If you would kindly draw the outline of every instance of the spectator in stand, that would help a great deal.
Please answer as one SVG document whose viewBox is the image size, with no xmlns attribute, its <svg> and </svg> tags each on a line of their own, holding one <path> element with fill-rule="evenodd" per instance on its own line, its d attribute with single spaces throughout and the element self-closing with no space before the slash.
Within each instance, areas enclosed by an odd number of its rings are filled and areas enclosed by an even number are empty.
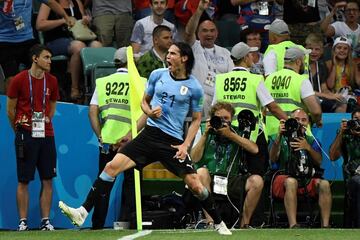
<svg viewBox="0 0 360 240">
<path fill-rule="evenodd" d="M 350 40 L 345 37 L 339 37 L 335 39 L 335 41 L 332 50 L 332 62 L 331 59 L 329 63 L 330 69 L 330 74 L 327 80 L 327 85 L 329 89 L 333 92 L 337 93 L 341 93 L 348 100 L 353 92 L 353 90 L 359 88 L 360 84 L 360 78 L 358 73 L 357 68 L 352 59 L 351 52 L 351 44 Z"/>
<path fill-rule="evenodd" d="M 168 50 L 172 43 L 172 39 L 171 30 L 169 27 L 163 25 L 159 25 L 154 28 L 153 33 L 153 47 L 143 55 L 142 55 L 137 63 L 137 68 L 139 72 L 140 76 L 144 77 L 144 78 L 148 79 L 152 71 L 159 68 L 167 68 L 167 63 L 165 58 Z"/>
<path fill-rule="evenodd" d="M 131 40 L 131 45 L 133 48 L 134 53 L 139 53 L 141 57 L 144 53 L 152 48 L 152 33 L 154 28 L 159 25 L 163 25 L 168 26 L 172 31 L 174 37 L 176 33 L 175 25 L 165 19 L 164 20 L 164 15 L 167 8 L 167 0 L 150 0 L 150 6 L 153 13 L 149 16 L 141 19 L 136 22 L 132 33 Z"/>
<path fill-rule="evenodd" d="M 269 45 L 269 40 L 268 35 L 266 31 L 265 26 L 271 24 L 274 19 L 273 4 L 273 0 L 266 1 L 248 0 L 231 0 L 232 5 L 239 6 L 240 14 L 240 18 L 238 19 L 238 23 L 245 26 L 253 30 L 257 30 L 261 34 L 263 47 Z M 245 29 L 245 27 L 242 28 Z"/>
<path fill-rule="evenodd" d="M 291 34 L 291 38 L 294 43 L 301 45 L 305 45 L 305 39 L 309 33 L 314 32 L 320 32 L 320 23 L 319 25 L 320 18 L 318 4 L 317 0 L 310 1 L 296 0 L 276 0 L 276 2 L 283 5 L 283 20 L 288 24 Z"/>
<path fill-rule="evenodd" d="M 133 0 L 134 10 L 134 16 L 135 20 L 138 20 L 146 17 L 151 15 L 151 11 L 150 2 L 152 0 Z M 165 12 L 165 19 L 174 24 L 175 24 L 175 18 L 174 14 L 175 0 L 168 0 L 167 10 Z"/>
<path fill-rule="evenodd" d="M 310 64 L 309 73 L 310 80 L 312 84 L 316 96 L 320 99 L 322 110 L 324 112 L 346 112 L 346 101 L 341 95 L 337 93 L 333 93 L 328 89 L 326 81 L 329 75 L 329 67 L 326 63 L 330 64 L 330 62 L 326 62 L 322 59 L 323 51 L 324 51 L 322 34 L 311 33 L 306 39 L 306 48 L 311 50 L 309 57 Z"/>
<path fill-rule="evenodd" d="M 192 48 L 195 58 L 195 63 L 193 71 L 193 74 L 198 80 L 202 86 L 204 91 L 204 105 L 203 116 L 207 119 L 214 94 L 215 78 L 216 74 L 226 73 L 232 70 L 234 66 L 233 62 L 230 56 L 230 52 L 226 49 L 215 44 L 218 35 L 218 31 L 214 22 L 210 20 L 206 20 L 200 23 L 200 19 L 204 11 L 210 6 L 210 0 L 201 0 L 196 11 L 187 23 L 184 36 L 185 40 Z M 196 32 L 198 39 L 200 40 L 196 40 Z"/>
<path fill-rule="evenodd" d="M 7 2 L 7 8 L 5 8 L 5 0 L 0 0 L 0 64 L 3 70 L 6 79 L 16 75 L 19 71 L 19 67 L 22 62 L 26 67 L 30 67 L 31 63 L 28 57 L 28 51 L 36 42 L 33 35 L 33 30 L 31 22 L 33 1 L 15 1 Z M 74 25 L 74 21 L 68 17 L 68 16 L 61 6 L 54 0 L 38 0 L 41 2 L 45 3 L 59 15 L 64 17 L 64 24 L 70 26 Z M 0 88 L 0 92 L 5 90 Z"/>
<path fill-rule="evenodd" d="M 216 19 L 230 21 L 237 21 L 237 20 L 239 16 L 239 7 L 232 4 L 233 0 L 224 0 L 220 1 L 216 1 Z"/>
<path fill-rule="evenodd" d="M 133 26 L 132 9 L 132 5 L 131 1 L 127 0 L 87 0 L 92 2 L 92 10 L 93 24 L 94 28 L 99 40 L 104 47 L 113 46 L 114 39 L 118 48 L 130 45 L 130 39 Z"/>
<path fill-rule="evenodd" d="M 323 21 L 328 14 L 330 13 L 328 0 L 318 0 L 318 7 L 319 11 L 320 21 Z"/>
<path fill-rule="evenodd" d="M 102 45 L 99 41 L 83 42 L 78 40 L 74 40 L 70 35 L 65 25 L 65 19 L 59 16 L 46 5 L 45 4 L 41 4 L 38 16 L 36 22 L 36 29 L 44 32 L 44 39 L 46 44 L 52 51 L 54 55 L 67 55 L 71 57 L 68 65 L 71 76 L 71 88 L 70 97 L 72 101 L 78 102 L 81 100 L 82 96 L 79 89 L 79 84 L 82 71 L 82 67 L 80 55 L 80 50 L 86 46 L 93 47 L 101 47 Z M 85 15 L 83 4 L 80 0 L 57 0 L 66 13 L 76 19 L 82 19 L 83 24 L 89 25 L 90 21 L 89 16 Z"/>
<path fill-rule="evenodd" d="M 250 72 L 258 74 L 264 75 L 263 56 L 263 55 L 260 51 L 260 50 L 262 46 L 262 40 L 261 35 L 258 31 L 250 29 L 246 29 L 244 32 L 244 42 L 250 47 L 254 47 L 258 49 L 259 50 L 251 52 L 254 64 L 250 67 Z"/>
<path fill-rule="evenodd" d="M 321 30 L 325 33 L 327 37 L 331 37 L 336 38 L 340 36 L 344 36 L 351 40 L 352 50 L 353 51 L 352 56 L 355 57 L 360 57 L 360 46 L 359 42 L 360 36 L 360 26 L 358 22 L 360 14 L 359 13 L 359 5 L 358 1 L 354 0 L 349 0 L 347 3 L 344 1 L 336 3 L 330 14 L 325 18 L 321 25 Z M 330 24 L 336 12 L 341 8 L 345 8 L 345 21 L 336 21 Z"/>
</svg>

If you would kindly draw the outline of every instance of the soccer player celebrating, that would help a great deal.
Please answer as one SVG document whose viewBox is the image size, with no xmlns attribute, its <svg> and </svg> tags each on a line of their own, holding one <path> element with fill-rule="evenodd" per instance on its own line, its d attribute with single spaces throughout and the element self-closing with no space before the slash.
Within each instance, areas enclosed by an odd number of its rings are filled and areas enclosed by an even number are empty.
<svg viewBox="0 0 360 240">
<path fill-rule="evenodd" d="M 201 86 L 195 78 L 190 74 L 194 64 L 194 56 L 190 46 L 184 43 L 174 43 L 169 49 L 166 58 L 168 65 L 168 69 L 159 69 L 152 72 L 149 78 L 147 88 L 141 104 L 142 109 L 148 118 L 145 128 L 134 140 L 129 143 L 107 164 L 97 180 L 94 183 L 83 205 L 77 209 L 69 207 L 60 200 L 59 206 L 65 215 L 68 216 L 74 225 L 81 226 L 85 220 L 94 203 L 95 199 L 102 194 L 110 194 L 112 183 L 117 175 L 126 170 L 133 167 L 141 168 L 155 161 L 159 161 L 169 170 L 183 179 L 193 193 L 200 201 L 203 207 L 214 220 L 215 229 L 222 235 L 230 235 L 232 234 L 221 219 L 215 207 L 214 201 L 209 191 L 202 185 L 198 175 L 193 167 L 187 151 L 200 126 L 203 96 L 203 91 Z M 185 118 L 190 111 L 192 114 L 192 121 L 184 140 L 183 139 Z"/>
</svg>

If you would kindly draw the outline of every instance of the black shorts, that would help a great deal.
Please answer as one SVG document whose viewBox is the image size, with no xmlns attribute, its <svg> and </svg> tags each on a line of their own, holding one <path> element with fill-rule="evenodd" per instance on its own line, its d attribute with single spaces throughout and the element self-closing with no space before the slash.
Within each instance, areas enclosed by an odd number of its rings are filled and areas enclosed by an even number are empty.
<svg viewBox="0 0 360 240">
<path fill-rule="evenodd" d="M 51 179 L 56 176 L 56 150 L 54 136 L 42 138 L 31 138 L 31 131 L 20 129 L 16 131 L 15 143 L 15 147 L 17 162 L 17 174 L 19 182 L 28 182 L 34 179 L 35 171 L 37 168 L 41 180 Z"/>
<path fill-rule="evenodd" d="M 151 163 L 156 161 L 160 161 L 167 169 L 176 175 L 183 178 L 185 174 L 196 173 L 196 171 L 193 167 L 189 157 L 186 157 L 185 160 L 181 160 L 174 158 L 177 151 L 178 150 L 170 146 L 173 145 L 179 145 L 183 143 L 182 141 L 167 134 L 162 131 L 158 128 L 149 126 L 145 126 L 145 129 L 132 141 L 122 148 L 120 152 L 128 157 L 136 163 L 136 168 L 140 169 Z"/>
</svg>

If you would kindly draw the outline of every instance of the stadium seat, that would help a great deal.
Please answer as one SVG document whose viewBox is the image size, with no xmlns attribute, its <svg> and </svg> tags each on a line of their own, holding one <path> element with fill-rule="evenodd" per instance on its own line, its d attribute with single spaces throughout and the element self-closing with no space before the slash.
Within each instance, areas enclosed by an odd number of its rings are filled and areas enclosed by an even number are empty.
<svg viewBox="0 0 360 240">
<path fill-rule="evenodd" d="M 217 20 L 219 21 L 215 21 L 216 27 L 217 25 L 218 33 L 217 44 L 220 46 L 230 49 L 237 43 L 241 41 L 240 35 L 241 31 L 241 25 L 234 21 Z"/>
<path fill-rule="evenodd" d="M 68 59 L 69 58 L 65 55 L 55 55 L 57 56 L 52 56 L 51 60 L 54 61 L 67 61 Z M 38 31 L 38 36 L 40 44 L 45 44 L 43 32 L 42 31 Z"/>
<path fill-rule="evenodd" d="M 95 81 L 91 79 L 89 81 L 89 77 L 92 77 L 93 70 L 96 64 L 101 64 L 108 65 L 112 63 L 113 61 L 114 54 L 117 48 L 111 47 L 92 48 L 86 47 L 81 50 L 80 54 L 83 65 L 84 80 L 85 90 L 85 97 L 89 97 L 91 94 L 91 90 L 95 87 L 91 85 Z"/>
<path fill-rule="evenodd" d="M 92 71 L 91 78 L 91 92 L 93 92 L 95 87 L 95 83 L 96 79 L 101 78 L 107 76 L 116 72 L 116 68 L 113 62 L 105 64 L 106 63 L 95 64 Z"/>
</svg>

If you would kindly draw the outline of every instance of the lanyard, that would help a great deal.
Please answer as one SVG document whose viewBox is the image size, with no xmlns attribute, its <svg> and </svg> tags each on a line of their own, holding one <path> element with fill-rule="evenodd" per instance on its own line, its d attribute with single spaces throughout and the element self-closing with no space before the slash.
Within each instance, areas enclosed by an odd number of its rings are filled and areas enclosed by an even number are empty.
<svg viewBox="0 0 360 240">
<path fill-rule="evenodd" d="M 12 18 L 16 18 L 15 9 L 15 0 L 14 0 L 12 4 L 12 9 L 11 16 Z M 27 0 L 25 0 L 24 3 L 24 4 L 23 8 L 19 11 L 19 16 L 21 16 L 20 14 L 23 13 L 24 9 L 25 10 L 27 4 Z M 4 3 L 5 5 L 5 0 Z"/>
<path fill-rule="evenodd" d="M 214 67 L 214 64 L 211 57 L 208 53 L 206 49 L 204 48 L 203 48 L 205 60 L 206 60 L 209 72 L 214 72 L 216 75 L 217 69 L 216 71 L 216 67 Z M 214 59 L 216 58 L 216 54 L 215 47 L 214 45 L 213 53 L 213 57 Z"/>
<path fill-rule="evenodd" d="M 321 92 L 320 79 L 319 74 L 318 61 L 315 62 L 316 66 L 316 76 L 318 88 L 318 92 L 322 93 Z M 309 67 L 310 78 L 312 85 L 314 84 L 313 75 L 311 71 L 311 67 Z"/>
<path fill-rule="evenodd" d="M 30 93 L 30 97 L 31 103 L 32 113 L 34 112 L 33 95 L 32 82 L 32 78 L 30 73 L 30 69 L 28 72 L 29 80 Z M 44 72 L 43 85 L 43 99 L 42 108 L 44 114 L 45 112 L 45 107 L 46 91 L 46 81 L 45 74 Z"/>
</svg>

